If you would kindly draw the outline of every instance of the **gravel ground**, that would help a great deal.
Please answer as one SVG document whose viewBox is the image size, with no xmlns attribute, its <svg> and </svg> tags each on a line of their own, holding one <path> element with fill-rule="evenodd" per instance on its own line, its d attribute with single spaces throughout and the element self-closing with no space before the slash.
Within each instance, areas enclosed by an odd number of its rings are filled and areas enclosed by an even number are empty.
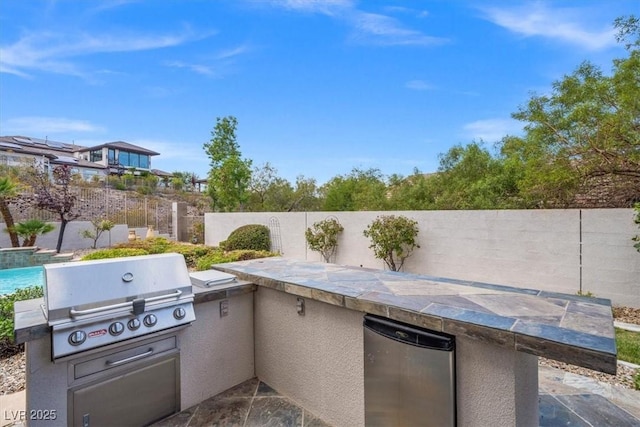
<svg viewBox="0 0 640 427">
<path fill-rule="evenodd" d="M 619 364 L 616 376 L 543 358 L 539 358 L 539 364 L 543 366 L 549 366 L 580 375 L 585 376 L 606 383 L 630 389 L 634 389 L 633 378 L 636 370 Z M 24 389 L 25 365 L 24 351 L 7 358 L 0 359 L 0 395 L 5 394 L 13 393 Z M 623 307 L 614 307 L 614 316 L 617 321 L 640 325 L 640 309 L 635 309 Z"/>
<path fill-rule="evenodd" d="M 0 395 L 14 393 L 24 389 L 25 374 L 26 362 L 24 352 L 23 351 L 8 358 L 0 359 Z"/>
</svg>

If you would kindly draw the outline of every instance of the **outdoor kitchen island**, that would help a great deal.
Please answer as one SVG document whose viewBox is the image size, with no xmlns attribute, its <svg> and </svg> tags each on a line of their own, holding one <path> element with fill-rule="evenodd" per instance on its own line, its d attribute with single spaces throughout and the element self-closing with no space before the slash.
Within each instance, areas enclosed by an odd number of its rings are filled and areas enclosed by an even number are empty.
<svg viewBox="0 0 640 427">
<path fill-rule="evenodd" d="M 606 372 L 616 372 L 616 356 L 613 323 L 609 302 L 604 300 L 402 273 L 277 258 L 214 265 L 215 269 L 237 275 L 239 282 L 208 289 L 194 288 L 196 321 L 179 334 L 180 359 L 181 409 L 186 409 L 254 376 L 329 424 L 337 426 L 365 425 L 363 315 L 367 313 L 456 336 L 457 425 L 528 426 L 538 425 L 537 356 L 543 356 Z M 22 342 L 27 341 L 27 409 L 44 409 L 47 394 L 57 401 L 66 401 L 54 390 L 67 387 L 67 369 L 41 359 L 48 359 L 46 322 L 37 319 L 33 303 L 25 302 L 16 311 L 16 334 Z"/>
<path fill-rule="evenodd" d="M 217 264 L 212 267 L 258 285 L 254 311 L 256 376 L 282 394 L 289 397 L 328 423 L 339 426 L 361 426 L 365 424 L 364 374 L 365 356 L 363 341 L 363 314 L 368 313 L 455 336 L 456 352 L 457 426 L 538 426 L 538 355 L 609 373 L 616 372 L 616 351 L 610 302 L 606 300 L 404 273 L 279 258 Z M 300 299 L 304 300 L 304 315 L 299 314 Z"/>
</svg>

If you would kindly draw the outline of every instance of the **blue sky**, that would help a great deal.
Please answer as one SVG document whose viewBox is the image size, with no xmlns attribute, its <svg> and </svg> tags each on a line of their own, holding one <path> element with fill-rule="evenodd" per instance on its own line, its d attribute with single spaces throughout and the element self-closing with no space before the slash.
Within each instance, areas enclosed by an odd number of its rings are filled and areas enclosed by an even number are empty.
<svg viewBox="0 0 640 427">
<path fill-rule="evenodd" d="M 616 17 L 640 13 L 639 0 L 523 1 L 493 1 L 217 0 L 109 0 L 3 0 L 0 4 L 0 135 L 21 135 L 89 145 L 121 140 L 161 152 L 152 161 L 152 167 L 168 171 L 189 171 L 205 178 L 210 164 L 201 146 L 210 139 L 216 117 L 232 115 L 238 119 L 237 139 L 244 156 L 259 166 L 269 161 L 291 183 L 300 174 L 317 180 L 320 185 L 336 175 L 348 174 L 354 167 L 380 169 L 384 175 L 436 171 L 439 155 L 454 145 L 483 139 L 489 147 L 504 135 L 521 133 L 522 124 L 509 118 L 533 93 L 548 93 L 552 82 L 573 71 L 585 59 L 610 72 L 612 58 L 625 57 L 625 51 L 615 41 L 612 23 Z"/>
</svg>

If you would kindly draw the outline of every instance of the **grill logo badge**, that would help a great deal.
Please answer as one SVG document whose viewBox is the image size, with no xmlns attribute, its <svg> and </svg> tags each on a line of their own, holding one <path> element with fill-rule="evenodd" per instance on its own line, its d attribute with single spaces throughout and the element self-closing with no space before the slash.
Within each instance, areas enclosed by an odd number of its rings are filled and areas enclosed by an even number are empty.
<svg viewBox="0 0 640 427">
<path fill-rule="evenodd" d="M 88 338 L 93 338 L 102 336 L 107 334 L 107 329 L 101 329 L 93 331 L 92 331 L 88 333 Z"/>
</svg>

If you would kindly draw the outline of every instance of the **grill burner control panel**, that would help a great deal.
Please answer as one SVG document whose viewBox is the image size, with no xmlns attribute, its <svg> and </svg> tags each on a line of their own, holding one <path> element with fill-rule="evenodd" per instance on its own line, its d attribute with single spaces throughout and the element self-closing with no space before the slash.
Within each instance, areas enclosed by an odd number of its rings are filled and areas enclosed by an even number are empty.
<svg viewBox="0 0 640 427">
<path fill-rule="evenodd" d="M 121 316 L 89 323 L 81 322 L 54 326 L 52 335 L 54 352 L 56 358 L 102 346 L 116 342 L 187 324 L 195 321 L 195 314 L 192 302 L 190 302 L 163 307 L 148 311 L 138 315 Z"/>
</svg>

